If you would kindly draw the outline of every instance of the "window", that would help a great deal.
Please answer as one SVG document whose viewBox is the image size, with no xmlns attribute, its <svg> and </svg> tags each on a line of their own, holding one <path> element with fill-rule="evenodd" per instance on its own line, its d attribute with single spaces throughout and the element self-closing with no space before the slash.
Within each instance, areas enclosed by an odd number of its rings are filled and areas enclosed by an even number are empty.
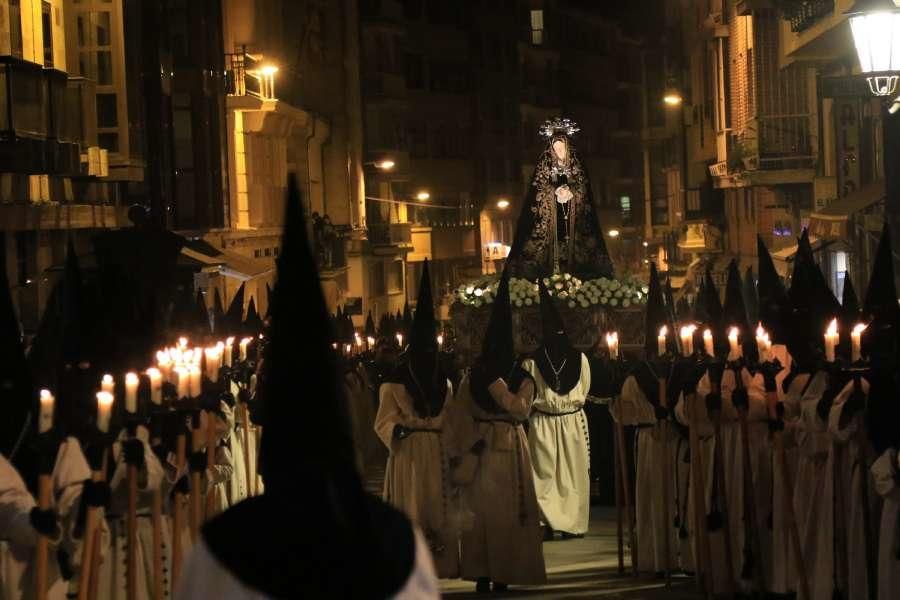
<svg viewBox="0 0 900 600">
<path fill-rule="evenodd" d="M 9 0 L 9 7 L 10 41 L 10 51 L 11 55 L 20 58 L 22 57 L 22 50 L 23 42 L 22 37 L 20 0 Z"/>
<path fill-rule="evenodd" d="M 621 196 L 619 200 L 622 222 L 625 223 L 630 223 L 632 218 L 631 201 L 629 196 Z"/>
<path fill-rule="evenodd" d="M 117 104 L 117 95 L 114 93 L 96 93 L 97 119 L 97 125 L 102 128 L 109 127 L 118 127 Z"/>
<path fill-rule="evenodd" d="M 543 10 L 531 10 L 530 14 L 531 18 L 532 42 L 533 45 L 542 45 L 543 43 L 544 25 Z"/>
<path fill-rule="evenodd" d="M 833 291 L 837 298 L 843 298 L 843 288 L 847 270 L 849 269 L 848 260 L 848 254 L 842 251 L 838 251 L 831 254 L 831 283 Z"/>
<path fill-rule="evenodd" d="M 119 152 L 119 137 L 118 133 L 110 132 L 105 132 L 103 133 L 98 133 L 98 145 L 110 152 Z"/>
<path fill-rule="evenodd" d="M 51 13 L 52 9 L 50 3 L 45 0 L 42 3 L 42 27 L 43 45 L 44 67 L 53 67 L 53 50 L 52 27 L 52 17 Z"/>
</svg>

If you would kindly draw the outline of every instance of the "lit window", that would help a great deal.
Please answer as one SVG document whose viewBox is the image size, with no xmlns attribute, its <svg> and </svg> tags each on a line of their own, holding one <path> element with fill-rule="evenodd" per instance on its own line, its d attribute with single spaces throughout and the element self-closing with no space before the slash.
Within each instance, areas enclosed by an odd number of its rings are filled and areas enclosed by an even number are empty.
<svg viewBox="0 0 900 600">
<path fill-rule="evenodd" d="M 631 219 L 631 204 L 629 196 L 621 196 L 619 200 L 622 220 L 624 222 L 629 222 Z"/>
<path fill-rule="evenodd" d="M 533 45 L 543 45 L 544 22 L 543 15 L 543 10 L 533 10 L 530 12 L 531 16 L 532 42 Z"/>
</svg>

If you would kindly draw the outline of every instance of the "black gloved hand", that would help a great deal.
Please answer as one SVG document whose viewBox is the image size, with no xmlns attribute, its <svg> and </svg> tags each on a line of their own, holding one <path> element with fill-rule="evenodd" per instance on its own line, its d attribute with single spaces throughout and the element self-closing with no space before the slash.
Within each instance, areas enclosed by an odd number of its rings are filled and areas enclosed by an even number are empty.
<svg viewBox="0 0 900 600">
<path fill-rule="evenodd" d="M 181 476 L 173 487 L 173 492 L 183 495 L 188 495 L 190 492 L 190 478 L 186 475 Z"/>
<path fill-rule="evenodd" d="M 664 407 L 660 405 L 654 405 L 654 409 L 655 417 L 657 421 L 661 421 L 668 420 L 670 412 L 669 409 Z"/>
<path fill-rule="evenodd" d="M 398 424 L 395 427 L 393 431 L 393 438 L 396 440 L 401 440 L 406 438 L 410 433 L 408 429 L 403 426 Z"/>
<path fill-rule="evenodd" d="M 189 469 L 191 473 L 199 472 L 200 473 L 204 473 L 207 468 L 207 456 L 205 451 L 196 451 L 198 452 L 193 452 L 189 455 L 188 460 Z"/>
<path fill-rule="evenodd" d="M 741 387 L 735 389 L 732 393 L 732 398 L 731 396 L 732 403 L 736 410 L 748 411 L 749 406 L 749 396 L 746 388 Z"/>
<path fill-rule="evenodd" d="M 711 392 L 706 395 L 705 402 L 706 400 L 707 413 L 710 415 L 716 414 L 721 412 L 722 402 L 721 394 L 717 392 Z"/>
<path fill-rule="evenodd" d="M 768 426 L 770 433 L 780 432 L 784 430 L 784 422 L 778 418 L 774 420 L 768 420 Z"/>
<path fill-rule="evenodd" d="M 776 377 L 783 369 L 779 361 L 776 358 L 775 360 L 765 362 L 760 365 L 760 371 L 763 375 L 765 388 L 766 392 L 777 392 L 777 384 Z"/>
<path fill-rule="evenodd" d="M 82 491 L 82 501 L 86 506 L 98 508 L 105 507 L 109 504 L 110 496 L 110 489 L 108 483 L 104 481 L 85 480 Z"/>
<path fill-rule="evenodd" d="M 144 447 L 142 441 L 135 439 L 128 439 L 121 442 L 122 453 L 125 463 L 131 466 L 142 468 L 145 464 Z"/>
<path fill-rule="evenodd" d="M 59 537 L 60 529 L 56 512 L 52 509 L 43 510 L 37 507 L 33 507 L 29 514 L 29 520 L 32 527 L 39 533 L 52 539 Z"/>
<path fill-rule="evenodd" d="M 683 394 L 692 394 L 696 392 L 697 386 L 706 371 L 706 367 L 704 363 L 691 360 L 687 360 L 681 367 L 682 373 L 681 385 Z"/>
</svg>

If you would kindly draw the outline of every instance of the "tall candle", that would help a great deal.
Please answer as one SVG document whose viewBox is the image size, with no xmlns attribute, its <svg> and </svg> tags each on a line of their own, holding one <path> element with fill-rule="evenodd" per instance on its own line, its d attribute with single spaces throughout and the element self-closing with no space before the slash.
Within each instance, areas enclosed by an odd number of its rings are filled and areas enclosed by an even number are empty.
<svg viewBox="0 0 900 600">
<path fill-rule="evenodd" d="M 105 391 L 101 391 L 96 393 L 97 405 L 97 429 L 103 433 L 107 433 L 109 429 L 109 425 L 112 407 L 114 399 L 111 393 Z"/>
<path fill-rule="evenodd" d="M 218 347 L 212 347 L 204 349 L 205 358 L 206 374 L 208 379 L 213 382 L 217 382 L 221 365 L 220 359 L 221 355 L 220 351 Z"/>
<path fill-rule="evenodd" d="M 240 350 L 240 361 L 247 361 L 247 349 L 249 344 L 253 339 L 248 337 L 247 338 L 243 338 L 240 342 L 239 346 Z"/>
<path fill-rule="evenodd" d="M 179 347 L 183 349 L 187 347 L 188 342 L 188 338 L 184 337 L 179 337 L 178 342 Z"/>
<path fill-rule="evenodd" d="M 742 349 L 738 342 L 739 331 L 737 327 L 731 327 L 728 336 L 730 348 L 728 358 L 729 361 L 735 361 L 742 357 Z"/>
<path fill-rule="evenodd" d="M 166 351 L 158 351 L 156 355 L 157 359 L 157 367 L 163 378 L 168 381 L 174 383 L 172 375 L 172 368 L 173 366 L 170 354 Z"/>
<path fill-rule="evenodd" d="M 657 339 L 658 347 L 658 355 L 663 357 L 666 353 L 666 344 L 667 328 L 664 324 L 659 330 L 659 334 Z"/>
<path fill-rule="evenodd" d="M 765 362 L 767 359 L 767 342 L 766 344 L 767 335 L 765 331 L 759 323 L 756 333 L 756 338 L 757 346 L 759 357 L 760 362 Z"/>
<path fill-rule="evenodd" d="M 403 335 L 397 332 L 396 337 L 399 347 L 403 348 Z"/>
<path fill-rule="evenodd" d="M 202 385 L 202 376 L 200 368 L 194 365 L 189 368 L 189 396 L 193 398 L 199 397 L 201 395 Z"/>
<path fill-rule="evenodd" d="M 693 324 L 688 326 L 683 326 L 680 331 L 680 336 L 682 344 L 682 352 L 685 357 L 691 356 L 693 353 L 693 335 L 696 328 Z"/>
<path fill-rule="evenodd" d="M 162 399 L 162 374 L 159 369 L 150 367 L 152 368 L 147 369 L 146 374 L 148 376 L 150 385 L 150 400 L 153 404 L 158 406 L 161 405 Z"/>
<path fill-rule="evenodd" d="M 854 327 L 851 333 L 851 340 L 852 344 L 851 351 L 851 359 L 853 363 L 858 362 L 861 358 L 861 337 L 862 333 L 868 326 L 858 322 Z"/>
<path fill-rule="evenodd" d="M 611 361 L 612 360 L 617 360 L 619 355 L 619 343 L 618 336 L 617 332 L 610 332 L 605 335 Z"/>
<path fill-rule="evenodd" d="M 438 334 L 437 337 L 438 349 L 442 349 L 444 338 L 442 334 Z"/>
<path fill-rule="evenodd" d="M 835 362 L 835 349 L 839 341 L 839 336 L 836 319 L 833 319 L 828 326 L 824 336 L 825 346 L 825 358 L 827 362 Z"/>
<path fill-rule="evenodd" d="M 367 340 L 367 349 L 372 349 L 375 345 L 376 341 L 374 337 L 368 335 Z"/>
<path fill-rule="evenodd" d="M 234 337 L 228 337 L 225 342 L 224 355 L 224 362 L 225 366 L 230 368 L 232 366 L 233 356 L 233 346 L 235 339 Z"/>
<path fill-rule="evenodd" d="M 110 374 L 106 374 L 102 376 L 101 385 L 101 391 L 107 392 L 111 394 L 114 394 L 115 383 L 113 378 Z"/>
<path fill-rule="evenodd" d="M 54 408 L 55 404 L 55 398 L 49 390 L 45 389 L 40 389 L 40 404 L 39 425 L 38 429 L 40 433 L 45 433 L 51 429 L 53 425 Z"/>
<path fill-rule="evenodd" d="M 713 341 L 713 336 L 711 330 L 707 328 L 704 330 L 703 335 L 704 349 L 706 354 L 711 357 L 715 357 L 715 353 Z"/>
<path fill-rule="evenodd" d="M 137 397 L 139 384 L 139 380 L 137 374 L 133 372 L 128 372 L 125 377 L 125 411 L 134 415 L 137 411 Z"/>
<path fill-rule="evenodd" d="M 183 366 L 179 366 L 174 369 L 176 382 L 175 383 L 177 387 L 177 395 L 179 399 L 183 399 L 189 397 L 190 393 L 190 378 L 188 369 Z"/>
</svg>

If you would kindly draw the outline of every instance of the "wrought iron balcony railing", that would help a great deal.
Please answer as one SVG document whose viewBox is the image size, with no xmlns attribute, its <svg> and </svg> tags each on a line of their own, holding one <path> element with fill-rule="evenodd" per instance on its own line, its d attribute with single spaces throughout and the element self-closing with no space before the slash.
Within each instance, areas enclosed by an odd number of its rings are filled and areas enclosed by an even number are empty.
<svg viewBox="0 0 900 600">
<path fill-rule="evenodd" d="M 790 22 L 792 32 L 799 33 L 808 29 L 812 26 L 820 19 L 833 13 L 834 9 L 834 0 L 779 0 L 775 3 L 780 11 L 784 19 Z"/>
</svg>

